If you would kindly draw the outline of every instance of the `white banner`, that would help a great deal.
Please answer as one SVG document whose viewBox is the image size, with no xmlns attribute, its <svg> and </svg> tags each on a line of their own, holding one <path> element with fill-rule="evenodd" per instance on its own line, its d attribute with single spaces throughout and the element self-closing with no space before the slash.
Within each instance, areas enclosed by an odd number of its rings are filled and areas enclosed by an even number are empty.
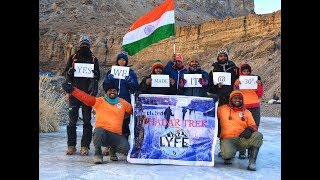
<svg viewBox="0 0 320 180">
<path fill-rule="evenodd" d="M 257 84 L 256 82 L 258 78 L 258 76 L 239 76 L 239 82 L 240 80 L 239 89 L 257 89 Z"/>
<path fill-rule="evenodd" d="M 111 74 L 113 74 L 115 79 L 125 79 L 126 76 L 129 76 L 129 73 L 130 67 L 122 66 L 112 66 L 111 70 Z"/>
<path fill-rule="evenodd" d="M 151 77 L 152 81 L 151 82 L 151 87 L 170 87 L 169 75 L 168 75 L 152 74 Z"/>
<path fill-rule="evenodd" d="M 213 79 L 214 85 L 215 85 L 221 82 L 223 86 L 224 85 L 231 85 L 231 73 L 225 72 L 213 72 Z"/>
<path fill-rule="evenodd" d="M 74 73 L 74 77 L 82 77 L 93 78 L 94 74 L 93 74 L 92 70 L 94 70 L 94 64 L 84 63 L 74 63 L 74 67 L 75 71 Z"/>
<path fill-rule="evenodd" d="M 186 87 L 201 87 L 203 86 L 199 83 L 199 79 L 202 78 L 202 74 L 184 74 L 184 79 L 187 81 L 185 85 L 183 86 Z"/>
</svg>

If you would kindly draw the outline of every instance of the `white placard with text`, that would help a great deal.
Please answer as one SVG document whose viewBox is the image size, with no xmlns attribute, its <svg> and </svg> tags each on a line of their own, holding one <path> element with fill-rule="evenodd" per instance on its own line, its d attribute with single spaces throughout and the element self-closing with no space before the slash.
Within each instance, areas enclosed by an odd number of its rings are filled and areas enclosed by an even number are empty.
<svg viewBox="0 0 320 180">
<path fill-rule="evenodd" d="M 74 67 L 75 71 L 74 73 L 74 77 L 82 77 L 93 78 L 94 74 L 93 74 L 92 70 L 94 70 L 94 64 L 84 63 L 74 63 Z"/>
<path fill-rule="evenodd" d="M 199 83 L 199 79 L 202 78 L 202 74 L 184 74 L 184 79 L 187 81 L 185 85 L 183 86 L 186 87 L 201 87 L 203 86 Z"/>
<path fill-rule="evenodd" d="M 170 87 L 169 75 L 164 75 L 152 74 L 151 77 L 152 81 L 151 82 L 151 87 Z"/>
<path fill-rule="evenodd" d="M 214 85 L 218 84 L 218 83 L 222 82 L 222 85 L 231 85 L 231 73 L 225 72 L 213 72 L 213 79 Z"/>
<path fill-rule="evenodd" d="M 256 82 L 258 78 L 258 76 L 239 76 L 239 82 L 240 80 L 239 89 L 257 89 L 257 84 Z"/>
<path fill-rule="evenodd" d="M 125 79 L 126 76 L 129 76 L 129 73 L 130 67 L 122 66 L 112 66 L 111 70 L 111 74 L 113 74 L 115 79 Z"/>
</svg>

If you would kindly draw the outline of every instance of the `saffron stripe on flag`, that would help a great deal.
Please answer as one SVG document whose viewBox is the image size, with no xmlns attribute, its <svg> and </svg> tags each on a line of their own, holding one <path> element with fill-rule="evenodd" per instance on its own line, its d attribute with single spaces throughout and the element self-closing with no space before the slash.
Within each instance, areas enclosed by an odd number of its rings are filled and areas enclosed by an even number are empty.
<svg viewBox="0 0 320 180">
<path fill-rule="evenodd" d="M 124 45 L 137 41 L 146 37 L 153 33 L 152 31 L 162 26 L 170 24 L 174 24 L 174 18 L 171 17 L 174 17 L 174 11 L 169 11 L 165 13 L 160 17 L 160 18 L 155 21 L 151 22 L 152 23 L 145 24 L 142 26 L 141 26 L 133 31 L 129 31 L 123 38 L 123 45 Z M 148 32 L 149 31 L 150 31 L 152 32 Z"/>
<path fill-rule="evenodd" d="M 167 11 L 174 11 L 174 0 L 167 0 L 157 7 L 143 16 L 141 17 L 136 21 L 134 23 L 131 27 L 129 31 L 129 32 L 139 27 L 157 20 L 158 19 Z"/>
</svg>

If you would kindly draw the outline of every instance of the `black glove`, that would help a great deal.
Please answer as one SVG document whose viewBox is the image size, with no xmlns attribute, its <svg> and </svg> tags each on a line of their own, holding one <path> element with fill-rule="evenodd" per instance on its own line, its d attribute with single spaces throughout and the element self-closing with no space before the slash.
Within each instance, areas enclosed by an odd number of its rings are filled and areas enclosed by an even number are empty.
<svg viewBox="0 0 320 180">
<path fill-rule="evenodd" d="M 239 137 L 243 137 L 247 139 L 249 139 L 254 131 L 254 129 L 250 126 L 248 126 L 240 135 Z"/>
<path fill-rule="evenodd" d="M 206 93 L 209 95 L 207 96 L 213 98 L 214 102 L 217 102 L 219 100 L 219 96 L 216 94 L 210 93 Z"/>
<path fill-rule="evenodd" d="M 90 95 L 96 96 L 98 92 L 98 81 L 95 79 L 90 79 L 90 84 L 88 90 L 90 93 Z"/>
<path fill-rule="evenodd" d="M 72 67 L 71 66 L 67 72 L 66 76 L 66 80 L 69 82 L 72 82 L 73 76 L 74 78 L 74 73 L 76 70 Z"/>
<path fill-rule="evenodd" d="M 65 81 L 62 83 L 62 85 L 63 89 L 68 93 L 70 94 L 74 89 L 73 84 L 69 82 Z"/>
<path fill-rule="evenodd" d="M 96 79 L 98 78 L 98 71 L 96 70 L 92 70 L 93 74 L 93 78 Z"/>
</svg>

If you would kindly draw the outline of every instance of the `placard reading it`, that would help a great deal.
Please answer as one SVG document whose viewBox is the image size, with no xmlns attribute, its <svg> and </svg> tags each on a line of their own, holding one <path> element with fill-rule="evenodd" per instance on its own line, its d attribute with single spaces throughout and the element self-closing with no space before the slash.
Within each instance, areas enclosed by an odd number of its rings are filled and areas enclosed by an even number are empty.
<svg viewBox="0 0 320 180">
<path fill-rule="evenodd" d="M 164 75 L 152 74 L 151 77 L 152 81 L 151 82 L 151 87 L 170 87 L 169 75 Z"/>
<path fill-rule="evenodd" d="M 130 67 L 122 66 L 112 66 L 111 70 L 111 74 L 113 74 L 115 79 L 125 79 L 125 77 L 129 75 L 129 73 Z"/>
<path fill-rule="evenodd" d="M 187 81 L 185 85 L 183 86 L 186 87 L 201 87 L 203 86 L 199 83 L 199 79 L 202 78 L 202 74 L 184 74 L 184 79 Z"/>
<path fill-rule="evenodd" d="M 213 72 L 213 79 L 214 85 L 215 85 L 221 82 L 223 86 L 224 85 L 231 85 L 231 73 L 225 72 Z"/>
<path fill-rule="evenodd" d="M 239 82 L 240 80 L 239 89 L 257 89 L 257 84 L 256 82 L 258 78 L 258 76 L 239 76 Z"/>
<path fill-rule="evenodd" d="M 75 71 L 74 73 L 74 77 L 82 77 L 93 78 L 94 75 L 93 74 L 92 70 L 94 70 L 94 64 L 84 63 L 74 63 L 74 67 Z"/>
</svg>

